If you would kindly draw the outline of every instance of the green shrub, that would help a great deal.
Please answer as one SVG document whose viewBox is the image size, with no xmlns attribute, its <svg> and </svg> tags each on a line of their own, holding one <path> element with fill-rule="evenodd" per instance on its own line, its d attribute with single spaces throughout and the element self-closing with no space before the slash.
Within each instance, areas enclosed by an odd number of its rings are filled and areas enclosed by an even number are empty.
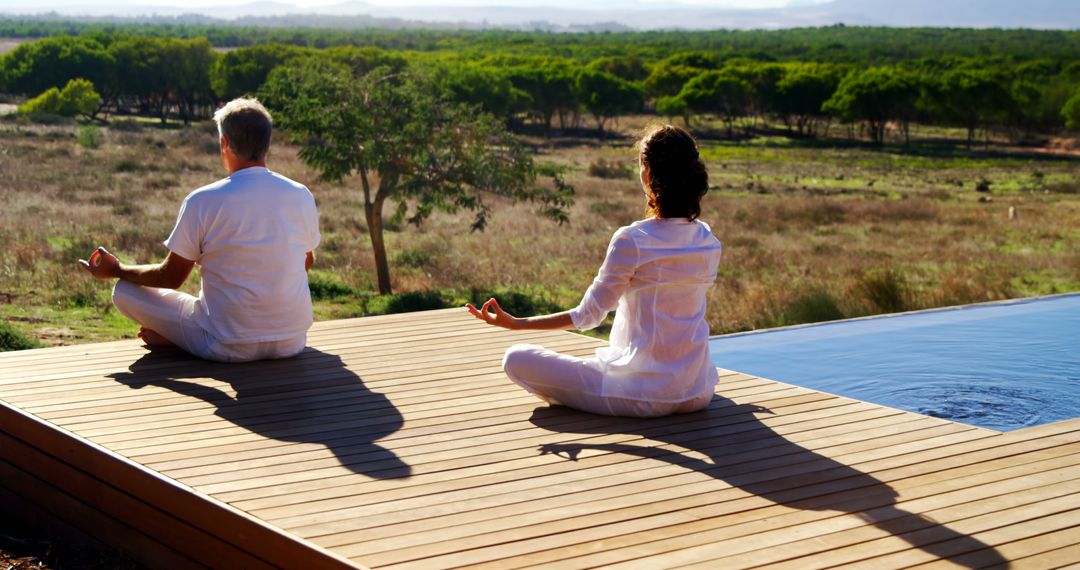
<svg viewBox="0 0 1080 570">
<path fill-rule="evenodd" d="M 427 266 L 432 260 L 432 255 L 429 251 L 419 248 L 410 248 L 397 253 L 394 258 L 394 264 L 416 268 L 421 268 Z"/>
<path fill-rule="evenodd" d="M 369 314 L 387 314 L 404 313 L 429 310 L 440 309 L 450 306 L 441 293 L 437 291 L 410 291 L 396 294 L 376 296 L 369 300 L 367 309 Z"/>
<path fill-rule="evenodd" d="M 333 299 L 353 295 L 354 293 L 353 289 L 345 285 L 332 280 L 318 273 L 313 273 L 309 275 L 309 289 L 313 300 L 324 300 Z"/>
<path fill-rule="evenodd" d="M 490 289 L 472 288 L 467 291 L 467 300 L 457 300 L 454 305 L 463 306 L 465 302 L 471 302 L 478 307 L 492 297 L 497 298 L 500 305 L 504 310 L 515 316 L 521 317 L 548 314 L 563 311 L 565 308 L 548 298 L 547 294 L 543 292 L 534 293 L 526 291 L 503 288 Z"/>
<path fill-rule="evenodd" d="M 35 339 L 27 337 L 7 322 L 0 321 L 0 352 L 30 349 L 41 347 L 40 343 Z"/>
<path fill-rule="evenodd" d="M 77 140 L 80 145 L 87 148 L 97 148 L 99 145 L 98 129 L 92 125 L 86 125 L 79 128 L 77 132 Z"/>
<path fill-rule="evenodd" d="M 74 117 L 78 115 L 90 116 L 98 109 L 102 101 L 101 96 L 95 91 L 92 83 L 85 79 L 77 78 L 69 81 L 63 89 L 53 87 L 19 107 L 19 113 L 31 115 L 39 113 L 53 114 L 65 117 Z"/>
<path fill-rule="evenodd" d="M 836 300 L 827 290 L 815 288 L 796 297 L 790 301 L 783 307 L 775 324 L 781 326 L 829 321 L 843 319 L 845 315 L 838 305 Z"/>
<path fill-rule="evenodd" d="M 910 306 L 910 289 L 906 279 L 901 272 L 891 269 L 873 269 L 863 274 L 856 286 L 856 290 L 875 308 L 881 312 L 892 313 L 906 311 Z"/>
</svg>

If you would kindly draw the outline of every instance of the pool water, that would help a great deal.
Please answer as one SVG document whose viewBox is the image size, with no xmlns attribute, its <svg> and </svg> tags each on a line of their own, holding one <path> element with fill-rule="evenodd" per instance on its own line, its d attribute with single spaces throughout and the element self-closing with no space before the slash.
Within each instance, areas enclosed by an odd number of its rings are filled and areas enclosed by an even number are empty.
<svg viewBox="0 0 1080 570">
<path fill-rule="evenodd" d="M 996 430 L 1003 431 L 1080 417 L 1080 293 L 1016 301 L 993 303 L 713 337 L 710 341 L 711 356 L 717 366 L 839 395 Z"/>
</svg>

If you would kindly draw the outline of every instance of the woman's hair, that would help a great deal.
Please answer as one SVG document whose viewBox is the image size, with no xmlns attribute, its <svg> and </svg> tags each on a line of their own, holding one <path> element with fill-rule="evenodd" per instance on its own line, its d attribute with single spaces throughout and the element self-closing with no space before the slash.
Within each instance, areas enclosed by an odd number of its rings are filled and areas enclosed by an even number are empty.
<svg viewBox="0 0 1080 570">
<path fill-rule="evenodd" d="M 647 215 L 660 218 L 686 218 L 694 221 L 700 214 L 700 201 L 708 188 L 708 175 L 704 164 L 699 155 L 696 142 L 692 135 L 684 129 L 670 125 L 650 127 L 637 144 L 643 175 L 643 181 L 648 199 L 646 210 Z"/>
</svg>

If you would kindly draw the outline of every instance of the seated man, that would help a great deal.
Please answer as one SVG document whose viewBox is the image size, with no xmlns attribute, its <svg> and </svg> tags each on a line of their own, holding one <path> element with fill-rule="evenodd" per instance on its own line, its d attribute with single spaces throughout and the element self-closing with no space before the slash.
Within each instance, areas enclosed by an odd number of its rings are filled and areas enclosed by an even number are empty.
<svg viewBox="0 0 1080 570">
<path fill-rule="evenodd" d="M 142 325 L 139 335 L 149 346 L 174 344 L 195 356 L 218 361 L 243 361 L 294 356 L 303 349 L 313 316 L 306 272 L 313 263 L 313 251 L 320 239 L 315 201 L 307 187 L 266 169 L 266 156 L 271 140 L 272 122 L 268 111 L 255 99 L 235 99 L 214 114 L 219 132 L 222 161 L 230 176 L 190 193 L 182 203 L 176 225 L 164 244 L 170 252 L 162 263 L 146 265 L 125 265 L 102 247 L 80 264 L 98 279 L 119 278 L 113 292 L 113 303 L 121 313 Z M 198 298 L 178 291 L 196 263 L 200 264 L 201 288 Z"/>
</svg>

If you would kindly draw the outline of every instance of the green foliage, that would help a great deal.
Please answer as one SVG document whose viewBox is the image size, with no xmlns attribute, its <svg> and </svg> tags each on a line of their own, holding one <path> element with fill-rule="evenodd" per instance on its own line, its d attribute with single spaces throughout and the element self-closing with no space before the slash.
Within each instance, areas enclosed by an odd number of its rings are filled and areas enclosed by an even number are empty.
<svg viewBox="0 0 1080 570">
<path fill-rule="evenodd" d="M 603 131 L 606 121 L 617 116 L 640 111 L 644 103 L 644 94 L 641 88 L 636 85 L 609 73 L 586 68 L 579 72 L 576 79 L 576 90 L 579 98 L 584 106 L 595 118 L 599 130 Z"/>
<path fill-rule="evenodd" d="M 787 66 L 783 77 L 777 82 L 774 103 L 775 112 L 790 126 L 794 124 L 800 133 L 812 134 L 815 119 L 822 115 L 822 107 L 836 90 L 843 75 L 842 68 L 832 65 L 809 63 L 798 63 Z"/>
<path fill-rule="evenodd" d="M 876 309 L 881 312 L 888 313 L 902 312 L 909 308 L 911 295 L 910 288 L 903 274 L 897 270 L 889 269 L 879 269 L 866 272 L 861 278 L 856 287 L 858 293 Z"/>
<path fill-rule="evenodd" d="M 569 308 L 560 305 L 551 299 L 546 291 L 525 290 L 501 287 L 496 288 L 472 288 L 467 291 L 464 298 L 457 296 L 449 306 L 463 306 L 466 302 L 470 302 L 477 306 L 492 298 L 497 298 L 501 307 L 511 314 L 522 317 L 555 313 Z"/>
<path fill-rule="evenodd" d="M 99 132 L 96 126 L 90 125 L 86 125 L 79 127 L 76 133 L 77 143 L 86 148 L 97 148 L 99 145 Z"/>
<path fill-rule="evenodd" d="M 447 307 L 446 301 L 438 291 L 410 291 L 386 296 L 369 302 L 369 309 L 374 314 L 392 314 L 441 309 Z"/>
<path fill-rule="evenodd" d="M 23 114 L 34 114 L 41 113 L 57 115 L 64 117 L 74 117 L 78 115 L 91 116 L 99 107 L 101 103 L 101 96 L 95 91 L 92 83 L 87 80 L 79 78 L 70 80 L 62 90 L 53 86 L 37 97 L 28 101 L 19 107 L 19 112 Z"/>
<path fill-rule="evenodd" d="M 35 339 L 26 336 L 6 321 L 0 321 L 0 352 L 31 349 L 41 347 L 40 343 Z"/>
<path fill-rule="evenodd" d="M 500 69 L 477 63 L 451 62 L 441 64 L 435 67 L 432 72 L 433 79 L 447 91 L 450 98 L 459 102 L 478 106 L 483 110 L 499 117 L 509 117 L 531 99 L 529 94 L 515 87 L 508 73 Z"/>
<path fill-rule="evenodd" d="M 9 92 L 25 94 L 42 93 L 53 87 L 58 89 L 77 78 L 84 78 L 96 85 L 107 85 L 115 79 L 112 73 L 113 58 L 103 45 L 93 38 L 83 37 L 57 36 L 23 44 L 4 56 L 0 62 L 1 81 Z"/>
<path fill-rule="evenodd" d="M 784 326 L 844 319 L 845 315 L 838 305 L 833 295 L 821 288 L 813 288 L 808 291 L 801 293 L 789 301 L 768 321 L 759 323 L 760 327 Z"/>
<path fill-rule="evenodd" d="M 944 119 L 967 129 L 967 145 L 971 146 L 977 129 L 985 126 L 992 122 L 1002 123 L 1012 114 L 1015 104 L 1008 81 L 997 73 L 983 70 L 955 69 L 944 74 L 933 97 Z"/>
<path fill-rule="evenodd" d="M 649 71 L 641 59 L 637 54 L 632 54 L 625 56 L 613 56 L 601 57 L 593 60 L 588 64 L 587 68 L 593 70 L 610 74 L 620 78 L 624 80 L 633 82 L 642 80 L 649 75 Z"/>
<path fill-rule="evenodd" d="M 729 134 L 735 118 L 745 115 L 749 110 L 752 87 L 748 82 L 726 71 L 715 70 L 705 72 L 689 81 L 677 96 L 684 101 L 688 109 L 696 113 L 716 113 L 728 124 Z"/>
<path fill-rule="evenodd" d="M 294 46 L 273 43 L 246 47 L 228 52 L 216 60 L 210 72 L 211 84 L 214 93 L 221 99 L 229 100 L 256 92 L 261 88 L 270 72 L 276 67 L 296 57 L 310 54 L 311 50 Z"/>
<path fill-rule="evenodd" d="M 319 271 L 313 271 L 309 273 L 308 282 L 310 292 L 312 299 L 317 301 L 335 299 L 348 296 L 355 294 L 353 289 L 339 282 L 332 276 Z"/>
<path fill-rule="evenodd" d="M 878 67 L 849 73 L 840 83 L 837 90 L 823 106 L 823 110 L 847 121 L 863 121 L 867 124 L 872 139 L 879 144 L 884 141 L 886 124 L 893 121 L 900 122 L 906 135 L 908 124 L 917 112 L 917 104 L 922 93 L 920 79 L 914 73 L 894 67 Z"/>
<path fill-rule="evenodd" d="M 591 113 L 601 131 L 612 118 L 641 111 L 644 96 L 654 101 L 658 113 L 690 120 L 692 113 L 718 113 L 728 125 L 745 114 L 757 120 L 774 117 L 810 137 L 832 116 L 865 123 L 873 140 L 883 142 L 886 125 L 898 124 L 905 134 L 910 120 L 967 127 L 970 141 L 977 129 L 1005 128 L 1016 138 L 1035 131 L 1050 132 L 1064 126 L 1062 111 L 1080 81 L 1080 31 L 991 30 L 837 27 L 776 30 L 578 34 L 554 34 L 537 32 L 310 28 L 288 27 L 242 27 L 220 24 L 95 23 L 29 19 L 0 19 L 0 34 L 37 38 L 0 57 L 0 91 L 16 94 L 40 94 L 78 77 L 90 80 L 102 97 L 102 112 L 189 120 L 209 116 L 220 100 L 258 92 L 273 69 L 294 60 L 315 58 L 345 65 L 357 78 L 380 66 L 402 71 L 408 62 L 425 65 L 451 100 L 477 106 L 515 126 L 522 120 L 538 122 L 549 134 L 557 117 L 559 126 L 576 125 L 581 111 Z M 750 89 L 742 94 L 730 82 L 723 98 L 696 87 L 680 97 L 687 85 L 708 71 L 744 82 Z M 320 20 L 326 25 L 347 26 L 337 20 Z M 213 47 L 240 47 L 220 54 Z M 860 70 L 846 78 L 841 77 L 850 69 Z"/>
<path fill-rule="evenodd" d="M 578 67 L 566 61 L 550 59 L 530 59 L 525 61 L 521 61 L 506 70 L 506 74 L 516 90 L 524 95 L 522 103 L 524 110 L 531 116 L 541 121 L 549 133 L 552 126 L 553 117 L 558 114 L 561 119 L 578 108 L 579 102 L 575 81 Z"/>
<path fill-rule="evenodd" d="M 1066 123 L 1067 128 L 1076 130 L 1080 128 L 1080 89 L 1064 104 L 1061 113 Z"/>
<path fill-rule="evenodd" d="M 682 65 L 660 63 L 655 65 L 649 76 L 645 78 L 642 85 L 647 95 L 651 97 L 657 98 L 677 95 L 682 90 L 686 83 L 704 71 L 703 69 Z"/>
<path fill-rule="evenodd" d="M 667 117 L 674 117 L 679 116 L 683 117 L 685 122 L 689 124 L 690 120 L 690 109 L 685 99 L 679 96 L 665 96 L 656 100 L 655 107 L 657 114 Z"/>
</svg>

